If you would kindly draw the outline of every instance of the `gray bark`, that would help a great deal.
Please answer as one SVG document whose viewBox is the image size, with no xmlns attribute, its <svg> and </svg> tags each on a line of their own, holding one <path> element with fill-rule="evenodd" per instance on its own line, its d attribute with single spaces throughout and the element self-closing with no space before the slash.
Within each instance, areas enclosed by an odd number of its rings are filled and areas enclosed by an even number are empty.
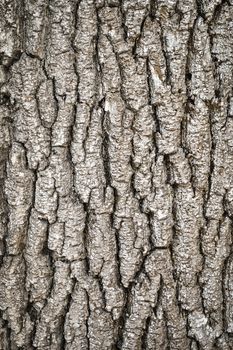
<svg viewBox="0 0 233 350">
<path fill-rule="evenodd" d="M 233 188 L 233 101 L 232 93 L 233 1 L 216 0 L 1 0 L 0 45 L 0 86 L 1 90 L 0 107 L 0 243 L 1 264 L 0 271 L 0 349 L 102 350 L 113 349 L 131 350 L 152 349 L 192 350 L 233 349 L 233 265 L 232 242 Z"/>
</svg>

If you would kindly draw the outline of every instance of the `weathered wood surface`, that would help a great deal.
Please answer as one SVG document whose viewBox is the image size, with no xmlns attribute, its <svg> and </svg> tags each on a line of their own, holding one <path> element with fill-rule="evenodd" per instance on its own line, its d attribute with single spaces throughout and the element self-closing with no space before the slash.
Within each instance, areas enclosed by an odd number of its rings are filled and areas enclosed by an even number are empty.
<svg viewBox="0 0 233 350">
<path fill-rule="evenodd" d="M 0 293 L 0 349 L 77 350 L 96 350 L 119 349 L 126 350 L 153 349 L 192 350 L 233 349 L 233 265 L 232 242 L 233 192 L 233 99 L 232 95 L 233 31 L 233 2 L 217 0 L 19 0 L 1 0 L 0 5 L 0 82 L 1 86 L 0 125 L 0 188 L 1 246 Z"/>
</svg>

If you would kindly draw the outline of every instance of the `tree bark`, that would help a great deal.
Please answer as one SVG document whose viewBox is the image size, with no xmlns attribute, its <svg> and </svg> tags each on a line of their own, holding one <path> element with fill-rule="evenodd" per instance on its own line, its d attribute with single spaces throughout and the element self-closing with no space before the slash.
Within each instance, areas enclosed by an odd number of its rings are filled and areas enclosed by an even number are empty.
<svg viewBox="0 0 233 350">
<path fill-rule="evenodd" d="M 233 188 L 233 101 L 232 93 L 233 0 L 2 0 L 0 6 L 1 14 L 0 33 L 0 151 L 0 218 L 1 257 L 0 280 L 0 349 L 102 350 L 113 349 L 132 350 L 147 349 L 198 350 L 233 349 L 233 265 L 232 242 Z"/>
</svg>

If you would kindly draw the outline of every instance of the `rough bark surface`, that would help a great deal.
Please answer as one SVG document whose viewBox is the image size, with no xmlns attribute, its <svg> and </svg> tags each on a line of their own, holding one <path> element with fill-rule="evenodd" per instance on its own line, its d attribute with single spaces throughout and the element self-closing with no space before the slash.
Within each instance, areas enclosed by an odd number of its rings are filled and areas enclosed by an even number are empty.
<svg viewBox="0 0 233 350">
<path fill-rule="evenodd" d="M 0 297 L 0 349 L 102 350 L 113 349 L 131 350 L 146 349 L 198 350 L 233 349 L 233 262 L 232 239 L 233 197 L 233 99 L 232 95 L 233 33 L 233 1 L 217 0 L 0 0 L 0 47 L 0 159 L 0 236 L 1 240 Z"/>
</svg>

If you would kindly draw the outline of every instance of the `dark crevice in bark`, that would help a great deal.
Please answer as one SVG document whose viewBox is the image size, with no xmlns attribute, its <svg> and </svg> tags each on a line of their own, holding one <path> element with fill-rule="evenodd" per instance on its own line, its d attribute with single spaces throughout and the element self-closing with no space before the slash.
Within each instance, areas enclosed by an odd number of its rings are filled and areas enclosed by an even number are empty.
<svg viewBox="0 0 233 350">
<path fill-rule="evenodd" d="M 87 304 L 88 312 L 88 316 L 85 323 L 86 325 L 86 332 L 87 346 L 87 350 L 88 350 L 92 349 L 90 347 L 89 330 L 89 320 L 91 313 L 90 304 L 90 300 L 89 295 L 87 290 L 86 293 Z"/>
<path fill-rule="evenodd" d="M 216 146 L 216 144 L 213 130 L 212 119 L 212 113 L 210 110 L 209 115 L 209 123 L 211 139 L 210 158 L 210 167 L 208 179 L 208 189 L 207 198 L 205 199 L 204 208 L 205 208 L 204 211 L 206 214 L 206 206 L 210 198 L 212 182 L 212 177 L 213 177 L 215 165 L 214 158 Z M 206 218 L 206 215 L 205 216 Z"/>
<path fill-rule="evenodd" d="M 149 105 L 152 105 L 152 100 L 151 85 L 151 74 L 149 66 L 149 57 L 147 57 L 146 60 L 146 70 L 147 78 L 148 94 L 148 98 L 149 96 L 148 101 Z"/>
<path fill-rule="evenodd" d="M 200 17 L 202 17 L 205 22 L 206 18 L 203 5 L 203 0 L 196 0 L 197 8 L 197 12 Z"/>
<path fill-rule="evenodd" d="M 2 325 L 3 327 L 6 331 L 6 338 L 7 346 L 6 350 L 10 350 L 12 349 L 14 345 L 13 345 L 11 340 L 12 338 L 11 333 L 12 335 L 12 332 L 9 322 L 3 318 L 3 313 L 0 309 L 0 320 L 2 320 Z"/>
<path fill-rule="evenodd" d="M 232 6 L 232 5 L 229 0 L 223 0 L 218 4 L 216 5 L 214 9 L 213 14 L 211 21 L 212 23 L 210 24 L 216 23 L 221 13 L 223 7 L 226 3 L 228 6 Z"/>
<path fill-rule="evenodd" d="M 121 16 L 122 23 L 121 24 L 123 31 L 123 36 L 125 41 L 127 41 L 128 33 L 128 29 L 126 23 L 125 25 L 126 21 L 125 18 L 125 13 L 123 7 L 123 1 L 125 0 L 119 0 L 120 5 L 119 8 Z"/>
<path fill-rule="evenodd" d="M 1 52 L 0 55 L 0 65 L 2 65 L 8 73 L 12 67 L 15 63 L 19 61 L 23 53 L 22 50 L 17 50 L 15 51 L 14 51 L 12 56 L 11 57 L 7 56 L 8 60 L 7 62 L 4 61 L 6 57 L 5 52 Z"/>
<path fill-rule="evenodd" d="M 145 328 L 143 331 L 142 337 L 141 340 L 141 349 L 144 350 L 145 350 L 149 347 L 147 347 L 148 345 L 147 340 L 148 330 L 150 325 L 151 317 L 149 317 L 151 316 L 147 317 L 146 321 Z"/>
<path fill-rule="evenodd" d="M 106 292 L 104 288 L 102 278 L 101 276 L 97 276 L 97 278 L 96 276 L 100 290 L 103 303 L 104 307 L 105 311 L 106 309 L 106 304 L 107 306 L 106 297 Z"/>
<path fill-rule="evenodd" d="M 55 102 L 56 110 L 56 115 L 58 115 L 59 109 L 59 101 L 57 97 L 56 86 L 56 78 L 54 77 L 52 78 L 53 90 L 53 97 Z M 56 121 L 56 119 L 53 124 L 54 125 Z"/>
<path fill-rule="evenodd" d="M 132 55 L 135 61 L 137 61 L 137 49 L 140 43 L 141 37 L 142 36 L 145 22 L 148 16 L 147 14 L 143 19 L 140 26 L 140 33 L 136 38 L 134 44 L 132 48 Z"/>
<path fill-rule="evenodd" d="M 85 220 L 85 226 L 83 232 L 83 236 L 85 251 L 86 256 L 85 259 L 86 270 L 87 274 L 89 274 L 90 268 L 89 258 L 88 253 L 88 239 L 89 221 L 89 215 L 90 217 L 89 208 L 89 204 L 87 203 L 83 203 L 84 210 L 86 215 Z"/>
<path fill-rule="evenodd" d="M 116 342 L 117 349 L 122 349 L 122 347 L 124 339 L 123 335 L 124 333 L 126 321 L 130 313 L 130 306 L 129 308 L 130 303 L 129 302 L 132 296 L 131 295 L 131 287 L 127 287 L 129 288 L 125 288 L 126 293 L 125 296 L 124 305 L 123 310 L 120 317 L 119 316 L 118 331 Z"/>
<path fill-rule="evenodd" d="M 164 164 L 166 169 L 166 177 L 167 175 L 166 183 L 171 185 L 171 186 L 173 185 L 172 181 L 171 172 L 171 166 L 172 166 L 171 164 L 169 155 L 165 154 L 163 160 L 164 160 Z"/>
<path fill-rule="evenodd" d="M 168 316 L 166 311 L 164 309 L 163 314 L 166 327 L 166 332 L 167 344 L 167 348 L 168 350 L 172 350 L 171 341 L 172 341 L 171 337 L 169 333 L 169 321 Z"/>
<path fill-rule="evenodd" d="M 152 247 L 154 250 L 155 246 L 155 243 L 154 245 L 153 238 L 154 232 L 152 222 L 154 215 L 150 210 L 148 213 L 145 213 L 147 217 L 148 225 L 150 233 L 149 238 L 149 242 L 152 250 Z"/>
<path fill-rule="evenodd" d="M 82 143 L 83 148 L 84 152 L 84 161 L 86 160 L 87 150 L 87 144 L 89 136 L 90 127 L 91 127 L 92 118 L 92 114 L 95 107 L 93 105 L 90 110 L 89 117 L 88 125 L 86 127 L 85 133 L 85 137 Z"/>
<path fill-rule="evenodd" d="M 120 255 L 121 247 L 119 235 L 120 228 L 118 231 L 116 228 L 115 229 L 112 221 L 112 223 L 111 225 L 113 230 L 114 230 L 115 234 L 116 252 L 116 274 L 118 285 L 121 287 L 124 292 L 126 292 L 126 290 L 124 286 L 123 287 L 121 272 L 121 259 Z M 113 212 L 111 215 L 111 219 L 113 222 L 114 218 L 114 215 L 115 211 L 114 209 Z"/>
<path fill-rule="evenodd" d="M 157 9 L 156 5 L 158 3 L 154 0 L 150 0 L 150 10 L 149 15 L 153 22 L 154 19 L 155 21 L 156 15 L 156 11 Z"/>
<path fill-rule="evenodd" d="M 26 52 L 25 53 L 29 58 L 36 59 L 40 61 L 42 61 L 42 58 L 37 55 L 33 54 L 29 52 L 24 51 Z"/>
<path fill-rule="evenodd" d="M 160 284 L 157 294 L 157 298 L 155 306 L 153 308 L 153 312 L 156 317 L 157 317 L 158 310 L 159 306 L 163 305 L 162 304 L 162 300 L 164 287 L 164 281 L 162 276 L 160 273 Z"/>
<path fill-rule="evenodd" d="M 106 113 L 105 112 L 102 118 L 103 122 L 102 128 L 103 132 L 102 152 L 102 154 L 105 177 L 106 183 L 106 187 L 108 186 L 112 187 L 111 182 L 112 184 L 111 175 L 110 159 L 109 150 L 109 136 L 108 131 L 107 131 L 105 126 L 104 125 L 105 121 L 105 117 Z"/>
<path fill-rule="evenodd" d="M 11 104 L 11 97 L 9 93 L 10 92 L 2 92 L 0 96 L 0 105 L 3 106 L 7 106 L 5 107 L 10 108 Z"/>
<path fill-rule="evenodd" d="M 153 112 L 153 116 L 155 123 L 155 130 L 153 134 L 153 142 L 155 150 L 155 162 L 156 164 L 159 154 L 159 149 L 157 141 L 157 134 L 158 132 L 161 136 L 161 132 L 160 121 L 158 117 L 158 107 L 156 105 L 152 105 Z"/>
<path fill-rule="evenodd" d="M 167 85 L 171 85 L 171 75 L 170 62 L 166 49 L 166 38 L 164 34 L 164 30 L 161 21 L 158 21 L 160 28 L 160 38 L 161 46 L 163 54 L 164 60 L 165 58 L 166 72 L 166 83 Z"/>
<path fill-rule="evenodd" d="M 37 348 L 33 346 L 33 342 L 35 337 L 36 331 L 36 325 L 38 317 L 38 311 L 35 309 L 34 304 L 35 303 L 30 302 L 30 292 L 28 295 L 28 300 L 26 310 L 27 314 L 28 313 L 33 324 L 33 328 L 30 339 L 30 345 L 32 349 L 36 349 Z"/>
</svg>

